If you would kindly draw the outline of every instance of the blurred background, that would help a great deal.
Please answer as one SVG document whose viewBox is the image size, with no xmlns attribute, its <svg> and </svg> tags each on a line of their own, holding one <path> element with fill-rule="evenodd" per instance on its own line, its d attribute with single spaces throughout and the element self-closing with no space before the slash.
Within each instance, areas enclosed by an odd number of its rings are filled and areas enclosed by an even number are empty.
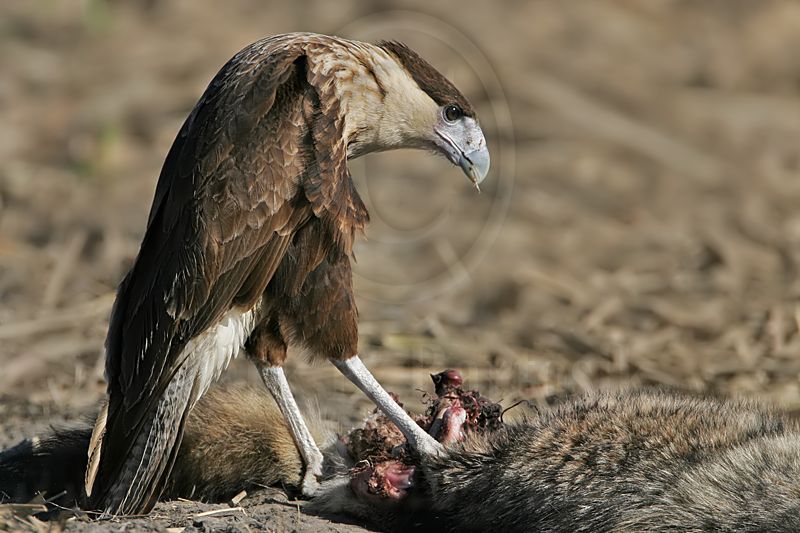
<svg viewBox="0 0 800 533">
<path fill-rule="evenodd" d="M 214 74 L 238 49 L 264 36 L 291 31 L 313 31 L 369 40 L 402 39 L 455 82 L 477 109 L 493 154 L 493 169 L 478 195 L 456 167 L 417 151 L 380 154 L 351 162 L 351 169 L 374 220 L 357 248 L 356 282 L 363 358 L 383 383 L 416 409 L 430 373 L 450 366 L 462 370 L 470 385 L 508 404 L 521 397 L 544 403 L 566 393 L 627 384 L 664 385 L 688 390 L 752 396 L 800 413 L 800 60 L 800 3 L 793 0 L 526 1 L 498 2 L 333 2 L 301 0 L 280 4 L 251 0 L 18 1 L 3 1 L 0 12 L 0 444 L 6 444 L 56 418 L 71 418 L 97 404 L 103 393 L 103 342 L 115 288 L 136 256 L 160 167 L 178 128 Z M 346 424 L 361 415 L 369 404 L 331 365 L 310 366 L 296 353 L 289 362 L 290 381 L 299 395 Z M 224 378 L 258 381 L 251 364 L 240 357 Z"/>
</svg>

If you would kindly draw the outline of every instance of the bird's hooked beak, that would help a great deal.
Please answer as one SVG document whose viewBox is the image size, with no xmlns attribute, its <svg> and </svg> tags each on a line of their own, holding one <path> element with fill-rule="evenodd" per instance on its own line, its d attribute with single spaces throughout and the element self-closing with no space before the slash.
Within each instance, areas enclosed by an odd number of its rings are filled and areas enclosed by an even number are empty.
<svg viewBox="0 0 800 533">
<path fill-rule="evenodd" d="M 459 166 L 474 185 L 480 191 L 479 185 L 485 179 L 490 167 L 490 157 L 483 132 L 475 119 L 463 116 L 457 120 L 449 121 L 442 117 L 435 126 L 435 137 L 434 142 L 440 151 L 454 164 Z"/>
<path fill-rule="evenodd" d="M 479 184 L 485 179 L 490 167 L 490 155 L 484 140 L 484 146 L 472 151 L 461 151 L 458 163 L 465 174 L 480 192 Z"/>
</svg>

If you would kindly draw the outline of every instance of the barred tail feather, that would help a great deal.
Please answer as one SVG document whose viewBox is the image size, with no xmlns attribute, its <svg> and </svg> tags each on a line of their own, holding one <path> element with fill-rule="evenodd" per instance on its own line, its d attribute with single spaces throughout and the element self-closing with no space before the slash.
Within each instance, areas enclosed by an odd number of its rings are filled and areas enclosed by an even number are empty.
<svg viewBox="0 0 800 533">
<path fill-rule="evenodd" d="M 197 398 L 196 379 L 198 372 L 197 366 L 187 361 L 176 373 L 152 410 L 148 413 L 135 434 L 129 437 L 131 443 L 115 442 L 115 446 L 128 446 L 128 450 L 117 465 L 108 452 L 109 443 L 107 439 L 118 430 L 114 425 L 122 423 L 121 417 L 115 417 L 113 412 L 106 421 L 105 435 L 99 434 L 100 421 L 95 428 L 95 433 L 100 435 L 97 443 L 100 458 L 93 472 L 91 461 L 87 470 L 87 489 L 91 488 L 90 507 L 112 515 L 145 514 L 152 509 L 164 489 L 180 445 L 187 416 Z M 90 456 L 98 451 L 89 449 Z M 122 431 L 115 434 L 126 434 Z"/>
<path fill-rule="evenodd" d="M 91 497 L 93 487 L 96 477 L 100 461 L 103 437 L 105 434 L 108 412 L 108 403 L 105 401 L 98 415 L 90 437 L 87 454 L 87 465 L 84 478 L 84 489 L 87 497 Z"/>
</svg>

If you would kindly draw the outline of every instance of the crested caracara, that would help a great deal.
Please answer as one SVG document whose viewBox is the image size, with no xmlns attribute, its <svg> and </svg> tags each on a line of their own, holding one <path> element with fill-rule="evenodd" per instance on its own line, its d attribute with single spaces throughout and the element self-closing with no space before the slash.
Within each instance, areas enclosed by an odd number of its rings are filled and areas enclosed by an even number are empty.
<svg viewBox="0 0 800 533">
<path fill-rule="evenodd" d="M 443 76 L 408 47 L 394 41 L 371 44 L 320 35 L 295 33 L 266 38 L 239 51 L 216 75 L 181 128 L 163 164 L 139 255 L 118 289 L 106 342 L 107 404 L 94 426 L 86 476 L 87 506 L 113 515 L 146 513 L 156 501 L 174 462 L 188 412 L 241 349 L 252 359 L 286 419 L 306 466 L 302 492 L 313 495 L 323 459 L 301 416 L 282 370 L 288 344 L 302 345 L 316 358 L 327 358 L 385 412 L 420 454 L 437 454 L 440 445 L 418 427 L 374 379 L 357 355 L 357 312 L 352 289 L 351 260 L 354 237 L 368 222 L 368 214 L 350 178 L 346 160 L 372 152 L 401 148 L 421 148 L 439 153 L 461 168 L 477 187 L 489 169 L 489 153 L 474 110 L 465 97 Z"/>
</svg>

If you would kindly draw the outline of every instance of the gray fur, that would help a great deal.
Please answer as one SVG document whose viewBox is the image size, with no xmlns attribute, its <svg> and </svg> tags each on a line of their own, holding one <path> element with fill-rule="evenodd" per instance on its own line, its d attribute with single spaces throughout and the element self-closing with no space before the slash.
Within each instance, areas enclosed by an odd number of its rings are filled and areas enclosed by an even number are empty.
<svg viewBox="0 0 800 533">
<path fill-rule="evenodd" d="M 326 476 L 321 493 L 304 508 L 310 512 L 355 516 L 384 530 L 596 532 L 609 531 L 800 531 L 800 429 L 794 420 L 746 401 L 702 398 L 671 393 L 638 391 L 600 394 L 571 400 L 545 412 L 536 413 L 486 437 L 472 437 L 440 458 L 422 458 L 416 487 L 403 503 L 359 499 L 350 488 L 347 468 L 351 465 L 333 441 L 326 449 Z M 200 403 L 190 417 L 168 491 L 171 496 L 225 497 L 253 483 L 295 485 L 301 480 L 302 461 L 274 402 L 264 394 L 242 390 L 216 391 Z M 0 476 L 37 477 L 62 457 L 85 455 L 90 429 L 46 437 L 38 447 L 26 444 L 0 454 Z M 22 485 L 29 495 L 34 488 L 56 494 L 67 475 L 54 479 L 29 479 Z M 75 468 L 73 485 L 80 484 L 80 468 Z M 23 495 L 8 483 L 7 494 Z M 219 420 L 228 420 L 224 432 Z"/>
<path fill-rule="evenodd" d="M 433 513 L 447 516 L 442 522 L 459 531 L 656 531 L 800 531 L 800 432 L 794 422 L 744 401 L 695 398 L 660 392 L 637 392 L 600 395 L 578 399 L 509 427 L 484 439 L 473 439 L 444 457 L 422 460 Z"/>
</svg>

